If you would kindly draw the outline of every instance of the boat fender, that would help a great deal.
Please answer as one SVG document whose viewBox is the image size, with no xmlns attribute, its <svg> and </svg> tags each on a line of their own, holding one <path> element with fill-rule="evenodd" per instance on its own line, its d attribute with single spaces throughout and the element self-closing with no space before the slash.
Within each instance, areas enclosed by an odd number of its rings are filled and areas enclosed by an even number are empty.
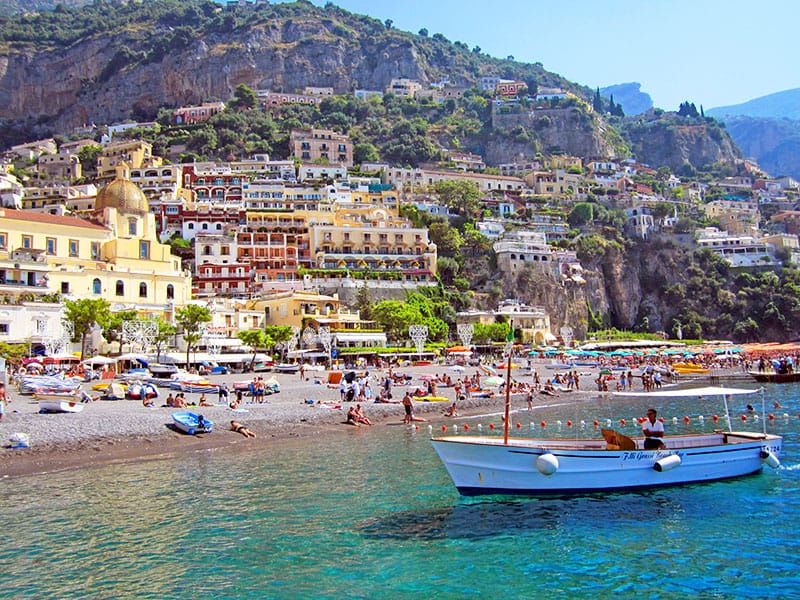
<svg viewBox="0 0 800 600">
<path fill-rule="evenodd" d="M 670 470 L 680 465 L 681 463 L 681 458 L 676 454 L 674 454 L 669 456 L 662 458 L 656 461 L 653 468 L 658 472 L 665 472 Z"/>
<path fill-rule="evenodd" d="M 763 461 L 768 465 L 773 468 L 778 468 L 780 465 L 780 461 L 776 455 L 772 452 L 767 450 L 762 449 L 760 456 Z"/>
<path fill-rule="evenodd" d="M 536 467 L 539 472 L 545 476 L 549 476 L 555 473 L 559 467 L 559 461 L 553 454 L 547 453 L 539 456 L 536 460 Z"/>
</svg>

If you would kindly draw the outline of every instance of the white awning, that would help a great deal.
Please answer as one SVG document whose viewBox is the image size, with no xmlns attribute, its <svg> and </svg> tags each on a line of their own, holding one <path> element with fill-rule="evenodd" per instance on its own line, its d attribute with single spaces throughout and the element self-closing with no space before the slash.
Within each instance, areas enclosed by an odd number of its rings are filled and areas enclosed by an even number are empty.
<svg viewBox="0 0 800 600">
<path fill-rule="evenodd" d="M 752 389 L 732 388 L 728 388 L 716 386 L 708 386 L 706 387 L 690 388 L 678 390 L 666 390 L 650 392 L 615 392 L 611 395 L 617 396 L 636 397 L 683 397 L 714 396 L 739 395 L 752 394 L 761 391 L 761 388 Z"/>
</svg>

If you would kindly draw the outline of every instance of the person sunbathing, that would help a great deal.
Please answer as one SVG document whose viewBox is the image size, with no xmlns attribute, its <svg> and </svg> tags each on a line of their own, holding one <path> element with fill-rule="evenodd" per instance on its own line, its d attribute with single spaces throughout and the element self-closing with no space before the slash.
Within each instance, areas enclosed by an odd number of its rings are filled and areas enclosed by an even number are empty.
<svg viewBox="0 0 800 600">
<path fill-rule="evenodd" d="M 346 424 L 355 426 L 360 427 L 360 423 L 359 422 L 355 411 L 355 407 L 351 406 L 348 411 L 347 415 Z"/>
<path fill-rule="evenodd" d="M 205 393 L 202 393 L 198 405 L 204 407 L 213 406 L 213 404 L 207 400 Z"/>
<path fill-rule="evenodd" d="M 363 412 L 360 404 L 357 404 L 354 412 L 355 418 L 358 423 L 362 423 L 368 425 L 374 424 L 365 416 Z"/>
<path fill-rule="evenodd" d="M 248 438 L 255 438 L 257 435 L 242 424 L 234 420 L 230 421 L 230 422 L 232 432 L 233 431 L 239 433 Z"/>
</svg>

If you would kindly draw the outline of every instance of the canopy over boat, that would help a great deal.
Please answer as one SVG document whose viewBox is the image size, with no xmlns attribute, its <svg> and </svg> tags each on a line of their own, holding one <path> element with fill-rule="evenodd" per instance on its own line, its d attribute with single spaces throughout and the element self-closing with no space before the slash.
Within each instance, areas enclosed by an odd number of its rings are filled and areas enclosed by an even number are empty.
<svg viewBox="0 0 800 600">
<path fill-rule="evenodd" d="M 761 391 L 761 388 L 752 389 L 738 388 L 731 388 L 719 386 L 708 386 L 704 387 L 690 388 L 673 390 L 673 389 L 648 392 L 626 392 L 622 391 L 613 393 L 614 396 L 639 397 L 659 397 L 663 398 L 686 397 L 740 395 L 749 394 L 753 394 Z"/>
</svg>

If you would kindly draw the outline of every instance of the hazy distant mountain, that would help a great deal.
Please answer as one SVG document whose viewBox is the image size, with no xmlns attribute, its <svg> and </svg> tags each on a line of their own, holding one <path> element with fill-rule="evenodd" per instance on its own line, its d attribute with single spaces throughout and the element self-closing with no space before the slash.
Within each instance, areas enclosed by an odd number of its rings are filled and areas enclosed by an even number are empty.
<svg viewBox="0 0 800 600">
<path fill-rule="evenodd" d="M 705 110 L 706 115 L 715 117 L 734 116 L 743 116 L 761 118 L 786 118 L 794 120 L 800 120 L 800 88 L 778 92 L 751 100 L 741 104 L 714 108 Z"/>
<path fill-rule="evenodd" d="M 601 95 L 606 98 L 613 96 L 614 102 L 622 105 L 625 115 L 630 116 L 643 113 L 653 107 L 653 103 L 649 94 L 640 91 L 641 83 L 632 82 L 630 83 L 617 84 L 600 88 Z"/>
<path fill-rule="evenodd" d="M 0 0 L 0 16 L 5 16 L 17 14 L 47 11 L 52 10 L 58 5 L 79 7 L 88 4 L 93 0 Z"/>
<path fill-rule="evenodd" d="M 773 176 L 788 175 L 800 180 L 800 88 L 784 91 L 757 98 L 741 104 L 714 108 L 705 111 L 705 115 L 712 116 L 725 124 L 730 135 L 746 155 L 756 160 L 763 169 Z"/>
</svg>

